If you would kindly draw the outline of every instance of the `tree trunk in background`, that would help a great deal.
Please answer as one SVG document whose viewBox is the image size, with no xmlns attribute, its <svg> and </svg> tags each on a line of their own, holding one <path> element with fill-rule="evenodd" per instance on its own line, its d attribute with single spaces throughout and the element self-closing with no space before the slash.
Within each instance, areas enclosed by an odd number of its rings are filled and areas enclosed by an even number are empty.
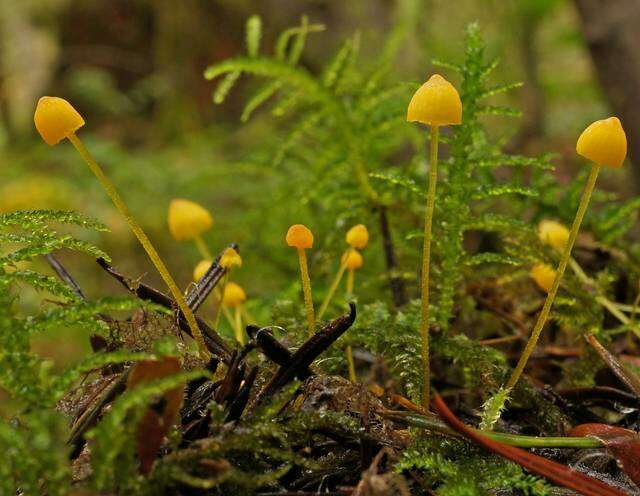
<svg viewBox="0 0 640 496">
<path fill-rule="evenodd" d="M 586 41 L 597 70 L 597 74 L 603 90 L 611 105 L 614 112 L 621 120 L 627 132 L 630 159 L 634 165 L 633 172 L 636 191 L 640 191 L 640 0 L 574 0 L 580 15 Z"/>
</svg>

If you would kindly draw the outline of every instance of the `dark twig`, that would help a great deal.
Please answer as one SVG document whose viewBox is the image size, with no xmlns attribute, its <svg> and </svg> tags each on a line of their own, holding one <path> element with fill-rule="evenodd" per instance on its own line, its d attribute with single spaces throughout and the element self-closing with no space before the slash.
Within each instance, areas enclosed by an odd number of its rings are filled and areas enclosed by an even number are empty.
<svg viewBox="0 0 640 496">
<path fill-rule="evenodd" d="M 244 366 L 242 363 L 242 358 L 238 352 L 234 350 L 227 372 L 220 386 L 215 393 L 215 400 L 219 403 L 229 403 L 237 394 L 241 383 L 244 377 Z"/>
<path fill-rule="evenodd" d="M 165 294 L 149 286 L 139 282 L 131 280 L 120 273 L 103 259 L 97 259 L 97 263 L 109 274 L 124 286 L 127 290 L 131 292 L 139 298 L 143 300 L 152 302 L 173 310 L 177 310 L 174 300 Z M 223 339 L 200 318 L 196 316 L 198 325 L 203 332 L 205 342 L 208 348 L 212 353 L 220 356 L 225 363 L 229 364 L 231 356 L 229 349 Z M 187 322 L 180 311 L 179 326 L 182 331 L 191 336 L 191 332 Z"/>
<path fill-rule="evenodd" d="M 594 335 L 589 335 L 585 338 L 617 378 L 638 397 L 640 398 L 640 379 L 633 372 L 629 370 L 600 343 Z"/>
<path fill-rule="evenodd" d="M 397 261 L 394 248 L 393 240 L 388 219 L 387 207 L 383 205 L 378 206 L 380 229 L 387 270 L 389 277 L 389 284 L 392 294 L 393 302 L 395 307 L 399 308 L 407 303 L 407 299 L 404 281 L 401 276 L 396 273 L 397 269 Z"/>
<path fill-rule="evenodd" d="M 350 312 L 330 322 L 321 330 L 308 339 L 292 356 L 289 364 L 285 366 L 281 366 L 273 377 L 260 393 L 255 403 L 258 404 L 266 397 L 271 396 L 292 380 L 311 365 L 313 361 L 344 333 L 348 330 L 355 320 L 356 316 L 356 308 L 354 303 L 349 303 Z"/>
<path fill-rule="evenodd" d="M 197 310 L 226 273 L 226 269 L 219 266 L 219 262 L 222 254 L 219 254 L 207 271 L 187 295 L 186 299 L 187 303 L 195 313 Z M 238 244 L 233 243 L 229 247 L 239 252 Z"/>
<path fill-rule="evenodd" d="M 228 413 L 225 419 L 226 422 L 239 420 L 249 400 L 251 389 L 256 378 L 258 370 L 258 366 L 254 366 L 245 379 L 243 384 L 235 398 L 230 405 Z"/>
<path fill-rule="evenodd" d="M 257 346 L 268 359 L 280 366 L 289 366 L 292 358 L 292 353 L 274 337 L 270 327 L 258 328 L 248 326 L 247 330 L 250 335 L 255 341 Z M 298 379 L 303 380 L 314 374 L 308 367 L 298 374 Z"/>
<path fill-rule="evenodd" d="M 61 263 L 51 254 L 47 254 L 46 259 L 49 264 L 56 273 L 61 280 L 69 286 L 79 299 L 84 300 L 86 299 L 84 294 L 82 290 L 78 284 Z"/>
</svg>

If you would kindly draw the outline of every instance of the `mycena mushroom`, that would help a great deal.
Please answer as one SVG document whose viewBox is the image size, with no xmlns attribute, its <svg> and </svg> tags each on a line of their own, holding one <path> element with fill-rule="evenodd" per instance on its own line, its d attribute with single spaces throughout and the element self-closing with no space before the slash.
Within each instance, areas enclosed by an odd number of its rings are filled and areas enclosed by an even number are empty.
<svg viewBox="0 0 640 496">
<path fill-rule="evenodd" d="M 288 246 L 296 248 L 298 254 L 301 276 L 301 280 L 305 305 L 308 328 L 309 335 L 315 334 L 315 315 L 312 296 L 311 285 L 308 269 L 307 259 L 305 250 L 312 248 L 314 239 L 311 231 L 305 226 L 301 224 L 295 224 L 288 229 L 285 240 Z"/>
<path fill-rule="evenodd" d="M 318 315 L 318 319 L 322 318 L 330 303 L 341 281 L 347 267 L 345 263 L 349 254 L 355 250 L 359 250 L 363 249 L 367 246 L 369 239 L 369 234 L 365 225 L 361 224 L 357 224 L 348 230 L 346 234 L 345 239 L 349 247 L 342 256 L 338 270 L 321 305 Z"/>
<path fill-rule="evenodd" d="M 612 117 L 607 119 L 597 121 L 588 126 L 579 137 L 576 147 L 577 153 L 591 162 L 591 167 L 573 223 L 566 242 L 552 283 L 531 335 L 510 378 L 507 382 L 505 387 L 508 391 L 516 385 L 535 347 L 548 318 L 562 278 L 570 259 L 572 250 L 587 209 L 601 166 L 620 168 L 626 158 L 627 146 L 627 141 L 625 132 L 618 118 Z"/>
<path fill-rule="evenodd" d="M 430 150 L 429 173 L 426 210 L 425 215 L 423 249 L 421 288 L 421 352 L 423 367 L 422 407 L 428 408 L 430 401 L 430 369 L 429 346 L 429 289 L 431 234 L 436 191 L 438 156 L 439 126 L 458 125 L 462 123 L 462 103 L 458 92 L 452 84 L 436 73 L 415 92 L 409 104 L 407 112 L 407 122 L 418 122 L 430 126 Z"/>
<path fill-rule="evenodd" d="M 83 118 L 69 102 L 61 98 L 45 96 L 38 101 L 34 116 L 35 127 L 46 143 L 51 146 L 55 145 L 64 139 L 68 139 L 76 149 L 82 158 L 99 181 L 109 197 L 122 215 L 145 250 L 171 292 L 178 306 L 185 318 L 202 354 L 209 355 L 200 329 L 193 313 L 187 304 L 183 295 L 157 251 L 144 231 L 134 218 L 113 184 L 76 134 L 77 130 L 84 126 L 85 122 Z"/>
</svg>

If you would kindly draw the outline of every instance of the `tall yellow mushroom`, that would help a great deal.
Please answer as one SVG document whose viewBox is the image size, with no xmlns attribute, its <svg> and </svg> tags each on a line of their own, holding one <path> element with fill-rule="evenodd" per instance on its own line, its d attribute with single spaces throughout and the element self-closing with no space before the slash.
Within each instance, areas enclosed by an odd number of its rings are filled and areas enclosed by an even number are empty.
<svg viewBox="0 0 640 496">
<path fill-rule="evenodd" d="M 69 140 L 101 184 L 117 209 L 123 216 L 167 285 L 180 309 L 188 323 L 193 336 L 199 346 L 201 353 L 205 356 L 209 355 L 203 336 L 193 313 L 187 304 L 183 295 L 149 238 L 134 218 L 113 184 L 105 174 L 103 170 L 83 144 L 75 132 L 85 124 L 84 119 L 68 101 L 58 97 L 43 96 L 38 102 L 34 116 L 35 127 L 45 142 L 52 147 L 64 139 Z"/>
<path fill-rule="evenodd" d="M 429 289 L 431 233 L 435 201 L 437 178 L 439 127 L 449 125 L 459 125 L 462 121 L 462 103 L 458 92 L 452 84 L 436 73 L 415 92 L 409 104 L 407 112 L 407 122 L 418 122 L 430 126 L 430 152 L 429 175 L 425 216 L 421 286 L 421 352 L 423 367 L 422 407 L 428 408 L 430 399 L 430 368 L 429 345 Z"/>
<path fill-rule="evenodd" d="M 582 222 L 584 218 L 601 166 L 620 168 L 626 157 L 627 147 L 626 135 L 618 118 L 612 117 L 607 119 L 594 122 L 585 129 L 578 139 L 576 149 L 578 154 L 591 161 L 591 169 L 567 240 L 564 245 L 560 261 L 542 309 L 529 339 L 511 376 L 507 382 L 505 388 L 510 391 L 517 383 L 536 345 L 548 317 L 568 262 Z"/>
</svg>

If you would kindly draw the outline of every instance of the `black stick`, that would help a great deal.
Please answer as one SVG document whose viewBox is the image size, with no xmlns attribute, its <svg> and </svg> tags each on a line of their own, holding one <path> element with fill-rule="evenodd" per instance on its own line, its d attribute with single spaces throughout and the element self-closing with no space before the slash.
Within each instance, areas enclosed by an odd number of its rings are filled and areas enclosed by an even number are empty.
<svg viewBox="0 0 640 496">
<path fill-rule="evenodd" d="M 304 370 L 308 368 L 317 357 L 323 352 L 345 332 L 346 332 L 356 319 L 356 308 L 354 303 L 350 303 L 350 312 L 330 322 L 321 330 L 308 339 L 293 355 L 288 365 L 280 367 L 276 373 L 270 381 L 259 394 L 256 400 L 256 405 L 260 403 L 264 398 L 272 395 L 284 386 Z"/>
<path fill-rule="evenodd" d="M 85 300 L 86 298 L 82 290 L 78 284 L 61 263 L 50 253 L 46 255 L 46 259 L 49 264 L 56 273 L 61 280 L 69 286 L 79 299 Z"/>
</svg>

